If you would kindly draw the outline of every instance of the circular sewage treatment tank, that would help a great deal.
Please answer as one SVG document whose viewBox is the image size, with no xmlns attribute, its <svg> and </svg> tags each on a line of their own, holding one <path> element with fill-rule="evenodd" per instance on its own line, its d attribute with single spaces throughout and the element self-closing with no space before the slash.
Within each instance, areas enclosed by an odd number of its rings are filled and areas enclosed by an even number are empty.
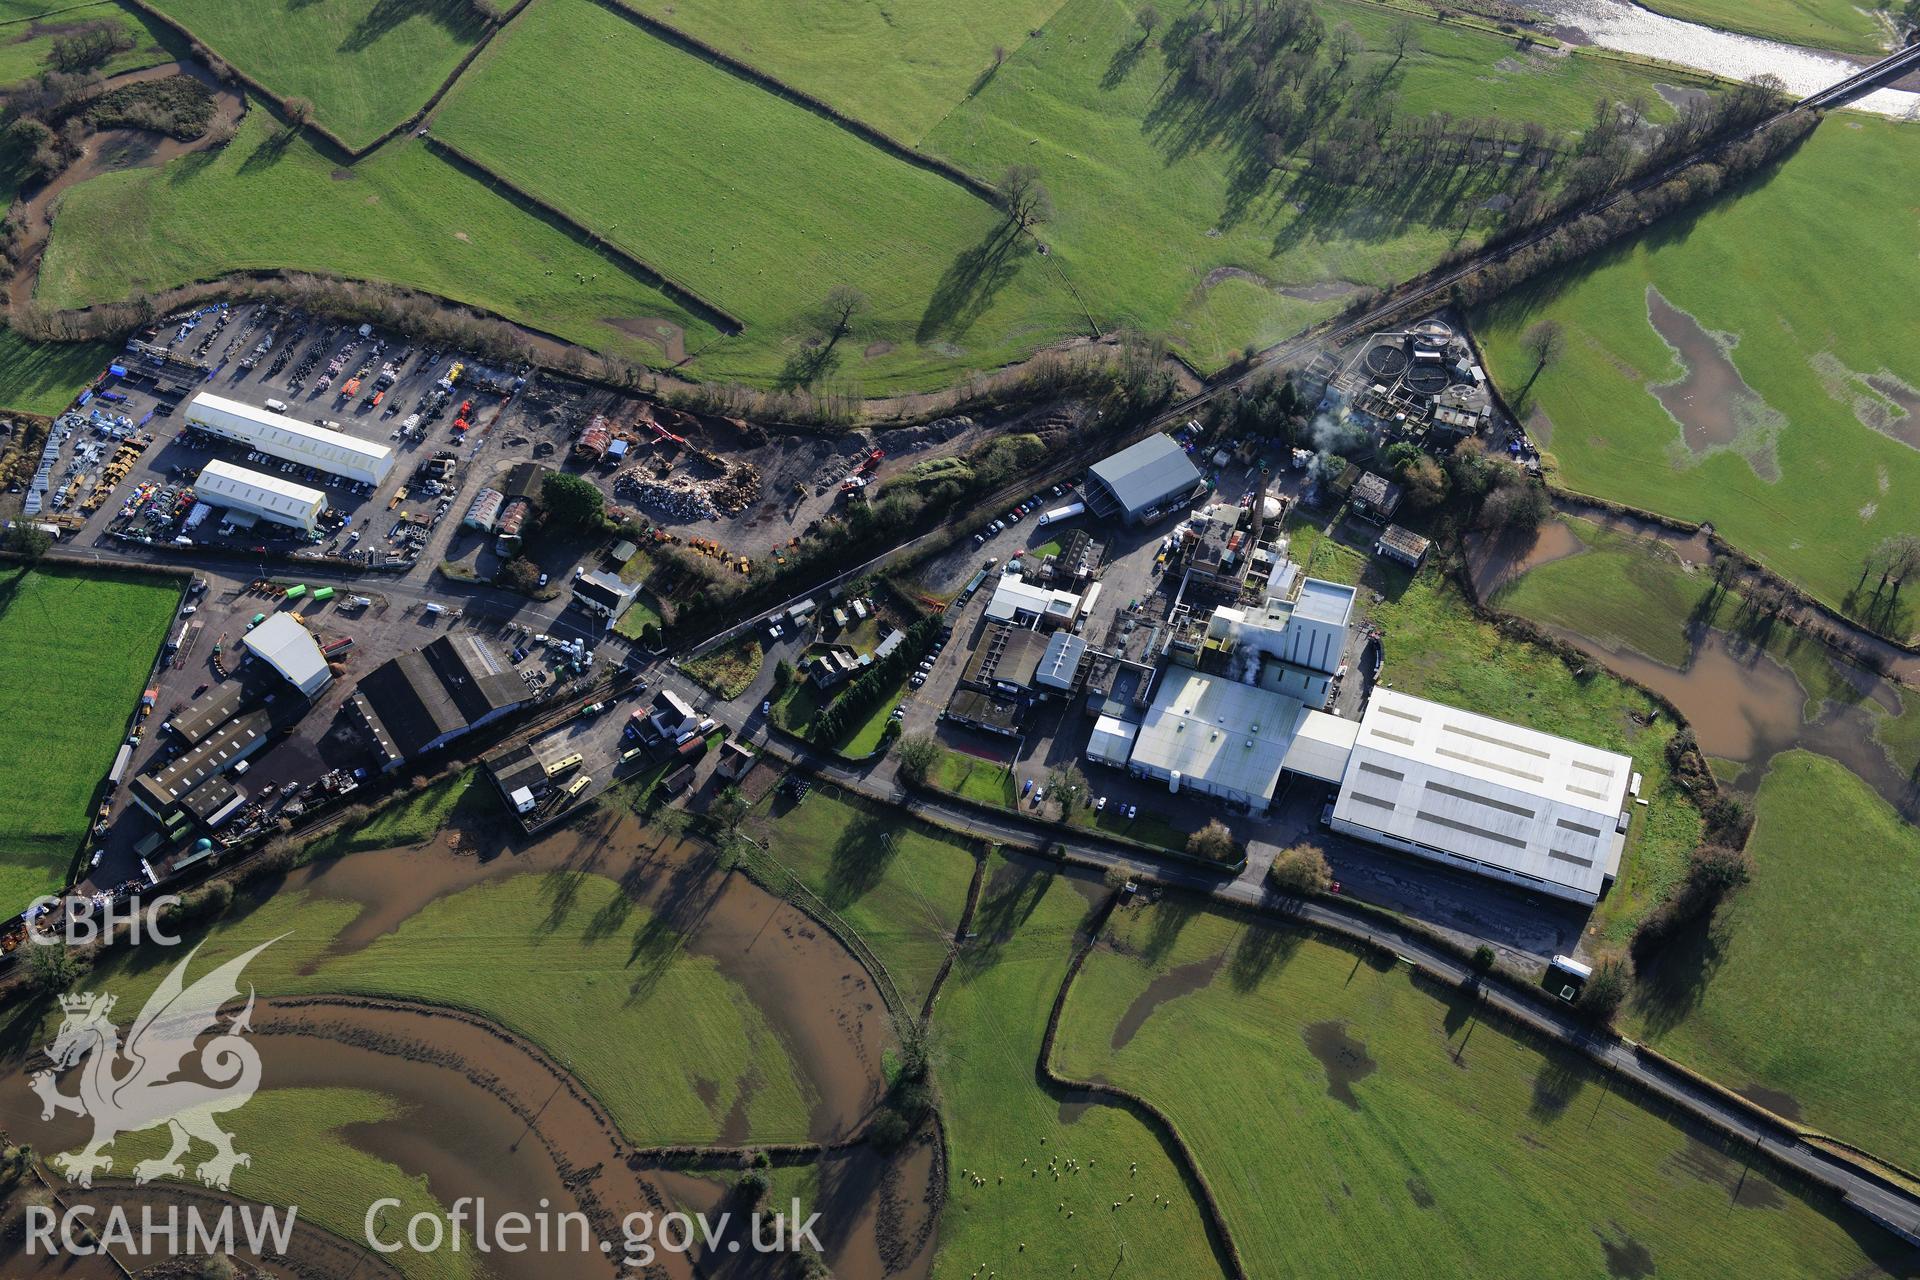
<svg viewBox="0 0 1920 1280">
<path fill-rule="evenodd" d="M 1413 391 L 1427 395 L 1436 395 L 1445 390 L 1451 380 L 1450 375 L 1442 365 L 1414 365 L 1405 375 L 1405 384 Z"/>
<path fill-rule="evenodd" d="M 1369 373 L 1377 378 L 1396 378 L 1407 366 L 1408 358 L 1404 349 L 1394 344 L 1382 343 L 1374 346 L 1366 354 L 1365 365 Z"/>
</svg>

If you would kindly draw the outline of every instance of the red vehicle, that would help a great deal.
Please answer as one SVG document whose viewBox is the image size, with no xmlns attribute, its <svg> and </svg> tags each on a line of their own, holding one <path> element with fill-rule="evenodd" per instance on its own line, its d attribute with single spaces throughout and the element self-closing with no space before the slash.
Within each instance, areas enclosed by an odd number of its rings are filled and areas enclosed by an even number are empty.
<svg viewBox="0 0 1920 1280">
<path fill-rule="evenodd" d="M 464 400 L 462 403 L 456 416 L 459 418 L 469 418 L 472 411 L 472 404 L 470 400 Z"/>
</svg>

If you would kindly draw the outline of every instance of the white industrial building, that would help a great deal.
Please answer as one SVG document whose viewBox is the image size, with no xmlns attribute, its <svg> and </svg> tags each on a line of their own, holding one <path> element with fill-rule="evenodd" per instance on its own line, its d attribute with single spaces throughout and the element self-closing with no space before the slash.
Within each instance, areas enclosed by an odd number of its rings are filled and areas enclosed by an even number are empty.
<svg viewBox="0 0 1920 1280">
<path fill-rule="evenodd" d="M 1024 626 L 1044 625 L 1050 627 L 1071 626 L 1080 612 L 1082 597 L 1073 593 L 1047 588 L 1027 582 L 1017 574 L 1008 572 L 1001 576 L 985 609 L 985 615 L 988 620 L 1009 622 Z"/>
<path fill-rule="evenodd" d="M 1297 698 L 1201 672 L 1169 667 L 1135 735 L 1127 762 L 1134 775 L 1165 781 L 1171 791 L 1196 791 L 1263 814 L 1270 804 L 1284 770 L 1331 783 L 1341 780 L 1359 724 L 1308 708 Z M 1102 726 L 1096 725 L 1095 746 L 1109 757 L 1124 739 L 1117 720 L 1102 739 Z"/>
<path fill-rule="evenodd" d="M 183 413 L 187 426 L 236 442 L 268 455 L 375 487 L 386 478 L 394 459 L 393 448 L 204 391 L 185 404 Z"/>
<path fill-rule="evenodd" d="M 275 613 L 243 637 L 244 646 L 310 699 L 328 684 L 331 677 L 326 660 L 315 637 L 293 614 Z"/>
<path fill-rule="evenodd" d="M 251 524 L 256 516 L 312 534 L 317 530 L 319 519 L 328 506 L 325 492 L 291 482 L 285 479 L 213 459 L 205 464 L 195 485 L 195 495 L 201 502 L 246 514 L 248 518 L 237 523 Z"/>
<path fill-rule="evenodd" d="M 1266 588 L 1264 603 L 1257 608 L 1218 607 L 1208 620 L 1206 636 L 1232 668 L 1236 680 L 1316 706 L 1324 705 L 1331 682 L 1342 661 L 1356 589 L 1350 586 L 1301 576 L 1297 566 L 1284 558 L 1277 564 Z"/>
<path fill-rule="evenodd" d="M 1385 689 L 1376 689 L 1362 720 L 1335 806 L 1331 825 L 1342 833 L 1587 905 L 1597 901 L 1617 877 L 1627 834 L 1632 761 L 1626 756 Z"/>
</svg>

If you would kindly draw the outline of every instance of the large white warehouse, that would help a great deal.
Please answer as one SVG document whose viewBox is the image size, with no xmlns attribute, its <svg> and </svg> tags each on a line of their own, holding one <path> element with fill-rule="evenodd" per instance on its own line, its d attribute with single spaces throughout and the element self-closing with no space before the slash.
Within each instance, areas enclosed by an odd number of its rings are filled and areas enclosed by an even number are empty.
<svg viewBox="0 0 1920 1280">
<path fill-rule="evenodd" d="M 327 508 L 326 496 L 322 491 L 289 482 L 283 478 L 251 470 L 214 459 L 205 464 L 195 485 L 196 498 L 207 504 L 245 513 L 313 533 L 317 528 L 319 517 Z"/>
<path fill-rule="evenodd" d="M 1630 757 L 1377 687 L 1363 717 L 1334 809 L 1332 826 L 1343 833 L 1573 901 L 1593 904 L 1616 879 L 1626 838 L 1632 765 Z"/>
<path fill-rule="evenodd" d="M 282 414 L 204 392 L 185 404 L 184 419 L 189 426 L 244 444 L 259 452 L 369 485 L 378 485 L 392 469 L 393 448 L 304 422 Z"/>
</svg>

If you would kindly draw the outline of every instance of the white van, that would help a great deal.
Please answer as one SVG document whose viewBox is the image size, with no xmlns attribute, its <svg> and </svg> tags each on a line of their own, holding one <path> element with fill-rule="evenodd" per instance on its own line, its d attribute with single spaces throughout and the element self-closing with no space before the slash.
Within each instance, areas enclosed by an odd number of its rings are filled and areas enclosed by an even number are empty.
<svg viewBox="0 0 1920 1280">
<path fill-rule="evenodd" d="M 283 414 L 287 412 L 289 407 L 286 402 L 276 399 L 269 399 L 265 401 L 265 408 L 273 412 Z"/>
<path fill-rule="evenodd" d="M 429 602 L 424 606 L 424 610 L 427 615 L 437 617 L 445 612 L 445 607 L 437 602 Z"/>
</svg>

